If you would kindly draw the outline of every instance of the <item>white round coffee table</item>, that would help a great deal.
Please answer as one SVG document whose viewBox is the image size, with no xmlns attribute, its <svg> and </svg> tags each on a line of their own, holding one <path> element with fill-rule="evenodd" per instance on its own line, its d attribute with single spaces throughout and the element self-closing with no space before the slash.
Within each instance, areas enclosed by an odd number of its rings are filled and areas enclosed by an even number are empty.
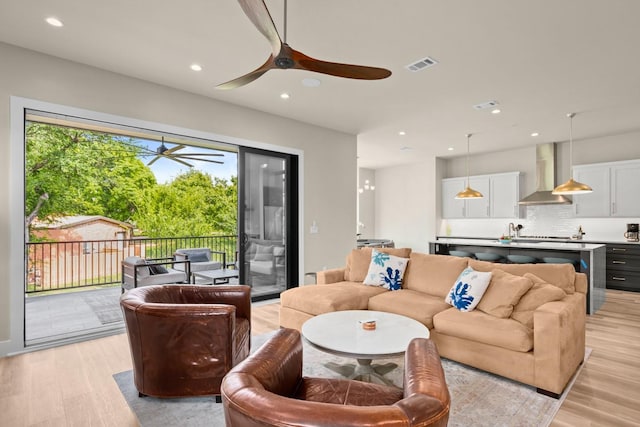
<svg viewBox="0 0 640 427">
<path fill-rule="evenodd" d="M 372 360 L 392 357 L 404 354 L 409 343 L 414 337 L 429 338 L 429 329 L 420 322 L 405 316 L 385 312 L 362 310 L 349 310 L 321 314 L 306 321 L 302 326 L 302 336 L 314 347 L 324 352 L 341 356 L 357 359 L 358 365 L 339 365 L 331 363 L 326 366 L 346 377 L 370 381 L 376 379 L 386 384 L 391 384 L 383 375 L 394 369 L 398 366 L 390 363 L 383 365 L 372 365 Z M 376 330 L 364 330 L 361 322 L 375 319 L 376 325 Z"/>
</svg>

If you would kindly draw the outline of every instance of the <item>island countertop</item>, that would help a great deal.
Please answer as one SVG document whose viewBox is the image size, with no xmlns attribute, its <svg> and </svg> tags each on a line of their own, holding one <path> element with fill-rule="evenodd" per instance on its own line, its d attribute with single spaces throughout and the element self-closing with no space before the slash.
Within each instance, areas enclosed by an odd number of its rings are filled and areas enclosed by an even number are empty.
<svg viewBox="0 0 640 427">
<path fill-rule="evenodd" d="M 579 251 L 586 251 L 590 252 L 596 249 L 604 247 L 604 244 L 586 243 L 575 241 L 568 242 L 530 241 L 526 242 L 513 240 L 511 243 L 505 244 L 501 243 L 497 240 L 483 239 L 446 238 L 445 238 L 440 238 L 429 243 L 436 244 L 467 245 L 472 246 L 500 247 L 505 249 L 512 248 L 546 250 L 570 251 L 574 252 Z"/>
</svg>

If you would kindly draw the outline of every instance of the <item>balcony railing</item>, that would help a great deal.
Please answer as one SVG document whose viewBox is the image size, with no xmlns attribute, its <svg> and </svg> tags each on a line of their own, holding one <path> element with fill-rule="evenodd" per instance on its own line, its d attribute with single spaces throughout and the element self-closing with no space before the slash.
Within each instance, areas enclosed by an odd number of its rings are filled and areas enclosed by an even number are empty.
<svg viewBox="0 0 640 427">
<path fill-rule="evenodd" d="M 27 262 L 27 272 L 25 284 L 25 292 L 32 293 L 121 283 L 121 261 L 128 256 L 138 256 L 142 258 L 152 258 L 171 257 L 178 248 L 189 248 L 206 247 L 214 251 L 226 252 L 226 260 L 234 260 L 237 244 L 237 235 L 215 235 L 207 236 L 168 238 L 145 238 L 59 242 L 35 242 L 26 244 Z M 222 262 L 222 255 L 218 260 Z"/>
</svg>

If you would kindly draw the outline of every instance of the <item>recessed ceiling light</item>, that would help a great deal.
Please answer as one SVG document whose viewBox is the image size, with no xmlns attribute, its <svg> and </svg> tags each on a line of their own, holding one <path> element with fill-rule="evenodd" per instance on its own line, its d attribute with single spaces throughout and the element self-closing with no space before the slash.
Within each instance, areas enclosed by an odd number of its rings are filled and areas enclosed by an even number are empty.
<svg viewBox="0 0 640 427">
<path fill-rule="evenodd" d="M 497 108 L 494 109 L 490 112 L 493 114 L 500 114 L 501 112 L 501 110 Z"/>
<path fill-rule="evenodd" d="M 267 163 L 263 163 L 261 166 L 261 168 L 265 169 L 269 166 L 268 165 Z"/>
<path fill-rule="evenodd" d="M 321 81 L 319 79 L 313 78 L 306 78 L 302 80 L 302 82 L 303 86 L 308 87 L 317 87 L 321 85 Z"/>
<path fill-rule="evenodd" d="M 281 99 L 285 99 L 285 100 L 290 98 L 290 95 L 287 93 L 281 93 L 280 96 Z"/>
<path fill-rule="evenodd" d="M 455 149 L 452 147 L 448 147 L 448 151 L 452 151 Z"/>
<path fill-rule="evenodd" d="M 196 63 L 195 63 L 190 66 L 191 70 L 196 71 L 200 71 L 202 70 L 202 66 Z"/>
<path fill-rule="evenodd" d="M 62 27 L 63 25 L 63 23 L 58 19 L 54 17 L 48 17 L 47 19 L 46 17 L 46 22 L 50 25 L 56 27 Z"/>
<path fill-rule="evenodd" d="M 409 151 L 413 150 L 413 148 L 408 146 L 404 146 L 400 148 L 400 151 Z"/>
<path fill-rule="evenodd" d="M 406 134 L 406 132 L 404 131 L 400 131 L 397 133 L 401 136 L 407 135 Z"/>
<path fill-rule="evenodd" d="M 538 132 L 535 132 L 531 133 L 532 138 L 533 137 L 535 137 L 539 136 L 539 133 Z"/>
</svg>

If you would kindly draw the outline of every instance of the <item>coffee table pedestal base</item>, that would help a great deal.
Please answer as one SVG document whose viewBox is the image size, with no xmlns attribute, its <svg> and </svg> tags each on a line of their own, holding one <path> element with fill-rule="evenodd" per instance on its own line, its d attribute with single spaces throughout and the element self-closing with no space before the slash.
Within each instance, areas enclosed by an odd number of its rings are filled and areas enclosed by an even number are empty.
<svg viewBox="0 0 640 427">
<path fill-rule="evenodd" d="M 340 364 L 332 362 L 325 364 L 325 366 L 333 371 L 338 373 L 347 378 L 357 380 L 369 382 L 377 382 L 384 385 L 397 386 L 396 384 L 384 377 L 384 375 L 399 367 L 396 363 L 376 364 L 372 364 L 372 359 L 357 359 L 357 365 L 351 364 Z"/>
</svg>

